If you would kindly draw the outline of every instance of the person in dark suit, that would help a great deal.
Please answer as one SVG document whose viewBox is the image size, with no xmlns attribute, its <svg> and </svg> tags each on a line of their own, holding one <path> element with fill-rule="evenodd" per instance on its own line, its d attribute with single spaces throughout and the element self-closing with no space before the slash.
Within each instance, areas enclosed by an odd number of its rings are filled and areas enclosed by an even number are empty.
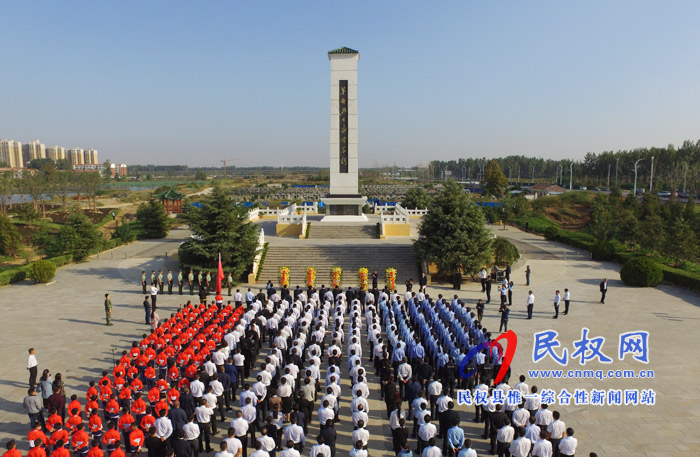
<svg viewBox="0 0 700 457">
<path fill-rule="evenodd" d="M 406 420 L 402 417 L 399 421 L 399 427 L 392 430 L 392 440 L 394 451 L 398 454 L 406 443 L 407 443 L 409 432 L 405 424 Z"/>
<path fill-rule="evenodd" d="M 326 422 L 326 426 L 320 430 L 320 434 L 324 439 L 325 444 L 329 446 L 331 450 L 331 457 L 336 457 L 336 445 L 337 435 L 336 431 L 334 427 L 334 421 L 330 420 Z"/>
<path fill-rule="evenodd" d="M 496 454 L 496 441 L 498 430 L 505 425 L 510 422 L 506 414 L 502 410 L 502 405 L 498 404 L 496 406 L 496 411 L 490 414 L 488 419 L 490 422 L 489 436 L 490 442 L 490 446 L 491 454 L 494 455 Z"/>
<path fill-rule="evenodd" d="M 425 291 L 427 287 L 427 277 L 425 273 L 423 271 L 419 279 L 419 286 L 420 291 L 425 293 Z"/>
<path fill-rule="evenodd" d="M 175 457 L 194 457 L 194 452 L 192 448 L 188 442 L 184 440 L 185 434 L 183 430 L 176 430 L 174 434 L 175 438 L 171 442 L 171 446 L 175 454 Z"/>
<path fill-rule="evenodd" d="M 378 287 L 378 270 L 375 269 L 372 274 L 372 287 L 373 289 L 377 289 Z"/>
<path fill-rule="evenodd" d="M 181 403 L 176 399 L 172 406 L 167 413 L 168 417 L 171 421 L 174 430 L 182 430 L 184 426 L 188 421 L 188 417 L 185 411 L 180 407 Z"/>
<path fill-rule="evenodd" d="M 492 288 L 491 278 L 489 277 L 487 277 L 485 285 L 485 290 L 487 299 L 486 303 L 490 303 L 491 293 L 491 286 Z"/>
<path fill-rule="evenodd" d="M 607 290 L 607 278 L 606 278 L 600 283 L 600 287 L 601 297 L 600 303 L 605 303 L 605 301 Z"/>
</svg>

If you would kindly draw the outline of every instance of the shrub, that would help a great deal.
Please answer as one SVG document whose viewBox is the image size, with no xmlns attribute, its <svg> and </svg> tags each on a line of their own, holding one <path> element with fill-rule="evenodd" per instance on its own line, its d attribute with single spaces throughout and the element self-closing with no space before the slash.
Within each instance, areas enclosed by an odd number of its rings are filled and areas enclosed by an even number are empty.
<svg viewBox="0 0 700 457">
<path fill-rule="evenodd" d="M 695 291 L 700 291 L 700 275 L 664 265 L 658 265 L 662 271 L 664 280 L 671 282 L 679 286 L 688 288 Z"/>
<path fill-rule="evenodd" d="M 4 215 L 0 214 L 0 255 L 16 257 L 22 250 L 22 241 L 20 233 L 12 222 Z"/>
<path fill-rule="evenodd" d="M 547 240 L 550 240 L 555 241 L 559 239 L 559 234 L 560 230 L 559 228 L 554 226 L 549 226 L 551 227 L 547 227 L 544 231 L 544 235 Z"/>
<path fill-rule="evenodd" d="M 610 241 L 598 241 L 591 247 L 591 252 L 593 260 L 604 261 L 610 261 L 615 259 L 616 255 L 616 248 L 614 243 Z"/>
<path fill-rule="evenodd" d="M 493 241 L 494 263 L 498 266 L 504 266 L 507 264 L 513 264 L 519 257 L 519 252 L 516 246 L 509 241 L 503 238 L 497 238 Z"/>
<path fill-rule="evenodd" d="M 9 284 L 21 281 L 25 279 L 27 275 L 26 268 L 13 268 L 0 272 L 0 286 Z"/>
<path fill-rule="evenodd" d="M 30 265 L 29 270 L 29 276 L 37 283 L 47 283 L 55 277 L 56 268 L 55 264 L 48 260 L 38 260 Z"/>
<path fill-rule="evenodd" d="M 73 258 L 71 254 L 66 254 L 68 255 L 64 255 L 55 257 L 49 259 L 57 268 L 72 262 Z"/>
<path fill-rule="evenodd" d="M 647 258 L 639 257 L 630 260 L 623 265 L 620 272 L 620 277 L 627 285 L 639 287 L 656 287 L 662 280 L 664 275 L 659 265 Z"/>
</svg>

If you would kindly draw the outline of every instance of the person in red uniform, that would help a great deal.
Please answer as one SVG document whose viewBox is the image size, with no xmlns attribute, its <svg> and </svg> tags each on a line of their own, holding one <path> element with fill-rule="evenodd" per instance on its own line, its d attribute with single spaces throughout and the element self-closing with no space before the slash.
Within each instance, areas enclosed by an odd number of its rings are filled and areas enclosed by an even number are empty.
<svg viewBox="0 0 700 457">
<path fill-rule="evenodd" d="M 165 409 L 166 415 L 169 409 L 166 394 L 165 392 L 161 392 L 159 401 L 154 405 L 154 411 L 156 416 L 160 417 L 160 412 Z"/>
<path fill-rule="evenodd" d="M 102 441 L 106 446 L 106 450 L 109 455 L 116 448 L 115 443 L 119 441 L 120 437 L 119 432 L 115 428 L 115 424 L 111 421 L 108 425 L 108 430 L 104 434 Z"/>
<path fill-rule="evenodd" d="M 101 440 L 103 433 L 102 419 L 100 418 L 98 409 L 93 409 L 91 412 L 90 418 L 88 423 L 88 427 L 92 435 L 93 439 L 97 440 Z"/>
<path fill-rule="evenodd" d="M 121 448 L 121 441 L 117 440 L 115 443 L 115 448 L 109 455 L 109 457 L 126 457 L 124 452 Z"/>
<path fill-rule="evenodd" d="M 106 370 L 102 370 L 102 378 L 99 379 L 98 386 L 101 387 L 105 386 L 111 387 L 111 381 L 108 376 L 108 372 Z"/>
<path fill-rule="evenodd" d="M 73 394 L 75 395 L 71 395 L 71 402 L 67 405 L 67 409 L 70 413 L 73 409 L 77 409 L 78 410 L 78 414 L 80 415 L 82 410 L 82 406 L 78 399 L 77 395 Z"/>
<path fill-rule="evenodd" d="M 147 410 L 147 414 L 141 419 L 140 423 L 140 427 L 144 432 L 148 433 L 149 429 L 154 426 L 156 420 L 152 413 L 152 408 L 148 406 Z"/>
<path fill-rule="evenodd" d="M 137 393 L 131 407 L 131 412 L 135 419 L 137 424 L 140 424 L 142 418 L 146 413 L 147 406 L 145 402 L 142 398 L 141 393 Z"/>
<path fill-rule="evenodd" d="M 35 442 L 38 438 L 43 443 L 47 443 L 48 440 L 45 434 L 42 430 L 41 424 L 38 422 L 36 422 L 32 430 L 27 434 L 27 438 L 29 442 L 30 448 L 35 446 Z"/>
<path fill-rule="evenodd" d="M 155 386 L 156 380 L 156 372 L 152 362 L 150 362 L 144 373 L 145 380 L 147 385 L 149 389 Z"/>
<path fill-rule="evenodd" d="M 119 418 L 119 404 L 116 399 L 116 395 L 112 394 L 109 400 L 105 406 L 105 412 L 107 417 L 109 421 L 116 423 Z"/>
<path fill-rule="evenodd" d="M 46 422 L 46 426 L 49 432 L 53 432 L 58 424 L 63 425 L 63 419 L 57 412 L 53 407 L 49 411 L 49 416 Z"/>
<path fill-rule="evenodd" d="M 96 382 L 94 381 L 90 381 L 89 383 L 89 387 L 86 393 L 86 399 L 89 400 L 94 396 L 98 396 L 99 395 L 99 391 L 96 387 Z"/>
<path fill-rule="evenodd" d="M 90 440 L 88 435 L 84 429 L 84 425 L 82 423 L 78 425 L 76 430 L 71 437 L 70 441 L 73 448 L 75 452 L 77 457 L 85 457 L 89 450 L 89 444 Z"/>
<path fill-rule="evenodd" d="M 78 425 L 82 423 L 82 418 L 80 415 L 80 409 L 75 408 L 70 411 L 70 416 L 66 423 L 66 428 L 73 434 L 76 430 Z"/>
<path fill-rule="evenodd" d="M 34 446 L 28 452 L 26 457 L 46 457 L 47 455 L 44 446 L 46 442 L 38 438 L 34 442 Z"/>
<path fill-rule="evenodd" d="M 21 457 L 21 452 L 17 449 L 16 448 L 16 443 L 14 439 L 10 439 L 6 444 L 6 449 L 8 450 L 3 453 L 2 457 Z"/>
<path fill-rule="evenodd" d="M 142 430 L 138 428 L 131 427 L 129 434 L 129 443 L 131 447 L 131 452 L 134 454 L 138 454 L 141 450 L 144 444 L 145 436 Z"/>
<path fill-rule="evenodd" d="M 91 446 L 87 454 L 87 457 L 104 457 L 104 454 L 100 446 L 100 444 L 99 440 L 93 439 L 91 443 Z"/>
<path fill-rule="evenodd" d="M 130 384 L 130 387 L 133 392 L 134 393 L 138 393 L 142 391 L 144 387 L 143 383 L 139 377 L 138 374 L 134 376 Z"/>
<path fill-rule="evenodd" d="M 119 393 L 119 402 L 121 407 L 124 408 L 130 408 L 131 399 L 132 395 L 132 392 L 130 388 L 125 386 Z"/>
<path fill-rule="evenodd" d="M 51 457 L 70 457 L 70 453 L 69 450 L 64 447 L 65 442 L 63 441 L 65 440 L 59 440 L 55 446 L 55 450 L 51 453 Z"/>
<path fill-rule="evenodd" d="M 49 443 L 54 446 L 54 450 L 59 447 L 58 443 L 61 442 L 60 446 L 68 442 L 69 436 L 68 431 L 64 430 L 61 424 L 55 424 L 55 431 L 51 435 L 49 439 Z"/>
</svg>

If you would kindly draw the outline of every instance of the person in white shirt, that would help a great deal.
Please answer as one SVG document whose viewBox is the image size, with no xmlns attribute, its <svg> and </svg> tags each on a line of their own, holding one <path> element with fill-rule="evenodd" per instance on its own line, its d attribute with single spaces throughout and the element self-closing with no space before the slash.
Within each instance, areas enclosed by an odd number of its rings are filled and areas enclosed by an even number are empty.
<svg viewBox="0 0 700 457">
<path fill-rule="evenodd" d="M 325 444 L 325 440 L 324 437 L 319 435 L 317 439 L 318 444 L 312 446 L 310 453 L 310 457 L 331 457 L 331 450 L 329 446 Z"/>
<path fill-rule="evenodd" d="M 289 440 L 286 444 L 286 448 L 281 451 L 280 456 L 281 457 L 301 457 L 301 455 L 299 451 L 294 447 L 294 443 L 290 441 Z"/>
<path fill-rule="evenodd" d="M 243 445 L 241 441 L 235 436 L 236 432 L 234 428 L 229 428 L 228 433 L 228 437 L 224 441 L 227 445 L 227 451 L 235 457 L 241 457 L 243 449 Z"/>
<path fill-rule="evenodd" d="M 242 413 L 239 409 L 236 413 L 236 418 L 232 420 L 230 426 L 234 431 L 234 435 L 242 444 L 244 457 L 248 456 L 247 455 L 247 450 L 248 440 L 247 436 L 249 429 L 249 424 L 247 420 L 242 417 Z"/>
<path fill-rule="evenodd" d="M 527 394 L 529 390 L 529 386 L 525 383 L 526 378 L 523 374 L 519 377 L 519 381 L 514 387 L 514 389 L 516 389 L 520 391 L 523 396 Z"/>
<path fill-rule="evenodd" d="M 463 447 L 460 451 L 458 455 L 458 457 L 478 457 L 476 452 L 475 450 L 471 448 L 472 443 L 471 439 L 465 439 L 465 441 Z"/>
<path fill-rule="evenodd" d="M 297 424 L 297 416 L 293 416 L 291 419 L 291 424 L 284 428 L 283 435 L 284 442 L 288 443 L 292 442 L 292 447 L 301 453 L 305 445 L 305 434 L 303 428 Z"/>
<path fill-rule="evenodd" d="M 431 416 L 427 414 L 424 418 L 424 424 L 421 425 L 418 430 L 418 451 L 422 453 L 423 449 L 427 446 L 429 441 L 437 435 L 437 427 L 431 423 Z"/>
<path fill-rule="evenodd" d="M 194 422 L 195 416 L 193 415 L 189 417 L 188 422 L 183 426 L 184 436 L 184 440 L 187 441 L 192 449 L 193 453 L 199 449 L 197 441 L 200 435 L 199 426 Z"/>
<path fill-rule="evenodd" d="M 532 319 L 532 315 L 534 307 L 535 299 L 535 297 L 531 289 L 528 294 L 527 301 L 527 311 L 528 315 L 527 319 Z"/>
<path fill-rule="evenodd" d="M 563 298 L 565 306 L 565 309 L 563 313 L 564 315 L 568 314 L 570 303 L 571 297 L 568 288 L 564 288 L 564 294 Z"/>
<path fill-rule="evenodd" d="M 511 457 L 528 457 L 532 444 L 529 439 L 524 437 L 524 431 L 521 427 L 515 430 L 515 435 L 516 439 L 512 443 L 506 450 L 511 454 Z"/>
<path fill-rule="evenodd" d="M 164 440 L 169 439 L 173 432 L 173 428 L 171 420 L 167 416 L 165 410 L 161 410 L 159 418 L 155 421 L 155 425 L 156 431 L 158 436 Z"/>
<path fill-rule="evenodd" d="M 561 298 L 559 290 L 556 290 L 554 300 L 554 304 L 555 314 L 552 319 L 557 319 L 558 317 L 559 311 L 559 307 L 561 300 Z"/>
<path fill-rule="evenodd" d="M 428 442 L 428 446 L 424 448 L 421 454 L 421 457 L 442 457 L 442 452 L 440 448 L 436 446 L 436 440 L 433 436 Z"/>
<path fill-rule="evenodd" d="M 333 410 L 330 406 L 330 402 L 328 400 L 324 400 L 321 407 L 318 411 L 318 418 L 321 428 L 325 428 L 327 420 L 332 420 L 335 418 L 335 414 Z"/>
<path fill-rule="evenodd" d="M 359 410 L 359 406 L 362 405 L 362 410 L 366 412 L 367 413 L 369 413 L 369 406 L 368 402 L 366 398 L 362 396 L 357 396 L 359 397 L 354 397 L 351 402 L 351 412 L 355 412 Z"/>
<path fill-rule="evenodd" d="M 496 450 L 498 455 L 501 456 L 509 449 L 514 437 L 515 429 L 511 426 L 509 421 L 506 420 L 506 422 L 497 432 L 496 438 L 497 442 Z"/>
<path fill-rule="evenodd" d="M 190 384 L 189 388 L 192 395 L 195 399 L 200 399 L 204 392 L 205 388 L 204 384 L 200 380 L 199 374 L 195 374 L 194 379 Z"/>
<path fill-rule="evenodd" d="M 203 435 L 206 446 L 205 452 L 213 452 L 210 443 L 210 425 L 211 419 L 215 414 L 214 409 L 209 406 L 206 400 L 202 400 L 202 405 L 195 409 L 195 413 L 200 430 L 199 441 L 199 450 L 203 449 L 202 444 L 202 437 Z"/>
<path fill-rule="evenodd" d="M 368 427 L 368 415 L 364 410 L 364 406 L 362 405 L 358 405 L 358 410 L 352 413 L 352 421 L 354 426 L 358 426 L 359 422 L 362 421 L 366 427 L 367 425 Z"/>
<path fill-rule="evenodd" d="M 540 439 L 535 443 L 532 449 L 532 457 L 553 457 L 553 446 L 552 442 L 547 439 L 547 434 L 545 431 L 541 431 L 540 435 Z"/>
<path fill-rule="evenodd" d="M 537 386 L 531 386 L 531 394 L 524 397 L 525 403 L 525 407 L 530 413 L 534 417 L 541 405 L 541 398 L 539 394 L 537 394 L 538 390 Z"/>
<path fill-rule="evenodd" d="M 356 443 L 361 442 L 363 443 L 362 448 L 366 448 L 369 442 L 370 436 L 370 432 L 364 428 L 364 421 L 360 420 L 356 429 L 352 433 L 352 442 Z"/>
<path fill-rule="evenodd" d="M 34 348 L 29 348 L 28 351 L 27 365 L 27 369 L 30 373 L 29 382 L 30 389 L 31 388 L 36 386 L 36 382 L 38 370 L 38 363 L 36 357 Z"/>
<path fill-rule="evenodd" d="M 574 428 L 567 428 L 566 433 L 567 436 L 561 440 L 558 447 L 560 456 L 563 457 L 574 457 L 577 445 L 577 439 L 573 437 L 574 433 Z"/>
<path fill-rule="evenodd" d="M 564 422 L 560 420 L 560 414 L 558 411 L 554 411 L 552 415 L 554 420 L 547 426 L 546 430 L 547 434 L 546 437 L 551 443 L 555 450 L 560 442 L 564 437 L 566 432 L 566 426 Z"/>
<path fill-rule="evenodd" d="M 552 412 L 548 408 L 548 404 L 542 404 L 540 409 L 535 416 L 536 422 L 534 422 L 544 430 L 546 430 L 547 426 L 553 421 L 553 416 Z"/>
<path fill-rule="evenodd" d="M 215 453 L 215 457 L 234 457 L 234 455 L 227 450 L 228 446 L 228 444 L 225 440 L 220 443 L 220 452 Z"/>
<path fill-rule="evenodd" d="M 255 451 L 249 456 L 252 457 L 270 457 L 270 454 L 266 451 L 262 449 L 262 444 L 260 441 L 256 441 L 255 444 L 256 451 Z"/>
<path fill-rule="evenodd" d="M 261 449 L 269 454 L 274 452 L 276 448 L 276 443 L 274 439 L 268 435 L 268 430 L 266 426 L 261 429 L 261 436 L 258 437 L 258 441 L 261 445 Z"/>
<path fill-rule="evenodd" d="M 514 427 L 525 427 L 529 424 L 530 412 L 524 408 L 524 403 L 521 403 L 519 408 L 514 411 L 512 415 L 512 423 Z"/>
<path fill-rule="evenodd" d="M 357 441 L 349 452 L 349 456 L 352 457 L 368 457 L 368 452 L 364 448 L 364 443 L 361 441 Z"/>
</svg>

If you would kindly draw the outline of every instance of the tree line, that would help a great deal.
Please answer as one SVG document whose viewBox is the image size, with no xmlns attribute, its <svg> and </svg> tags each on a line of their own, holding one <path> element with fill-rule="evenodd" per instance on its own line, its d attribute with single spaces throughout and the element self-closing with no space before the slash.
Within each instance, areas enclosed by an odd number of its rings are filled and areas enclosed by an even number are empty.
<svg viewBox="0 0 700 457">
<path fill-rule="evenodd" d="M 652 156 L 653 158 L 653 190 L 684 191 L 695 194 L 700 190 L 700 140 L 694 142 L 687 139 L 679 148 L 671 144 L 665 147 L 638 148 L 630 150 L 606 151 L 599 153 L 588 152 L 582 160 L 573 161 L 568 159 L 558 160 L 512 155 L 495 159 L 510 182 L 530 183 L 531 181 L 557 183 L 568 186 L 571 174 L 569 170 L 573 169 L 573 185 L 615 187 L 617 171 L 617 185 L 623 189 L 632 187 L 634 180 L 634 166 L 637 161 L 637 179 L 638 187 L 648 187 L 652 173 Z M 483 158 L 465 158 L 447 161 L 434 160 L 429 163 L 430 176 L 434 179 L 440 179 L 448 175 L 457 180 L 483 180 L 486 167 L 490 159 Z"/>
</svg>

